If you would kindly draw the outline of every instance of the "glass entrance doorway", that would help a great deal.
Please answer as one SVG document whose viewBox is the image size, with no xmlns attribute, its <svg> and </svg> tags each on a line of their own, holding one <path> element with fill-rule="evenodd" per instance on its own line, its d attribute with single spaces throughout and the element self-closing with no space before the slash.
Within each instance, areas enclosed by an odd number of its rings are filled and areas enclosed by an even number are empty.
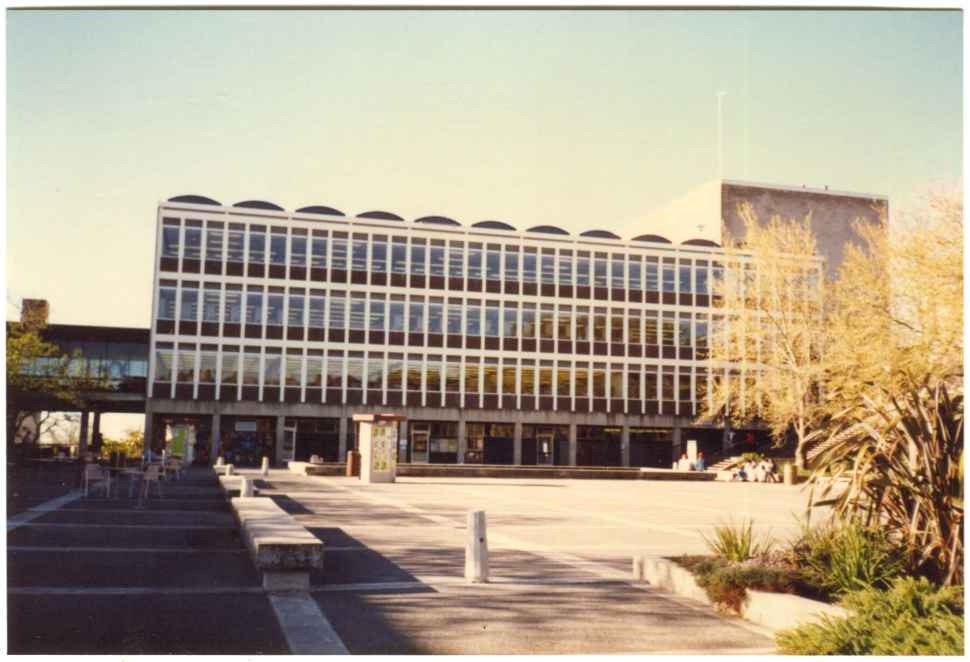
<svg viewBox="0 0 970 662">
<path fill-rule="evenodd" d="M 415 423 L 410 426 L 411 446 L 411 456 L 410 461 L 413 463 L 429 463 L 429 457 L 430 425 Z"/>
<path fill-rule="evenodd" d="M 284 429 L 283 444 L 281 450 L 281 454 L 280 458 L 284 465 L 288 462 L 295 460 L 296 444 L 296 427 L 288 427 Z"/>
<path fill-rule="evenodd" d="M 668 428 L 630 428 L 630 465 L 634 467 L 652 467 L 669 469 L 673 461 L 673 430 Z"/>
<path fill-rule="evenodd" d="M 537 465 L 552 465 L 554 462 L 554 453 L 555 435 L 551 432 L 543 432 L 536 435 L 536 450 L 537 454 L 536 461 Z"/>
</svg>

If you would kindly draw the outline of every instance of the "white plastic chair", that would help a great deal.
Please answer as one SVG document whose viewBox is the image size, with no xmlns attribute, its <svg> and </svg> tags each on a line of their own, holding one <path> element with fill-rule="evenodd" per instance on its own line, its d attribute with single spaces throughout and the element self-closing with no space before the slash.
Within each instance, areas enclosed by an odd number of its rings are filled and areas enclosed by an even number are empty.
<svg viewBox="0 0 970 662">
<path fill-rule="evenodd" d="M 167 457 L 164 463 L 164 472 L 167 477 L 170 473 L 174 473 L 177 480 L 181 478 L 181 472 L 183 468 L 183 462 L 181 458 L 173 457 Z"/>
<path fill-rule="evenodd" d="M 159 497 L 163 497 L 160 479 L 161 478 L 163 469 L 161 464 L 149 464 L 142 477 L 143 487 L 143 499 L 147 500 L 149 495 L 149 488 L 151 483 L 155 482 Z"/>
<path fill-rule="evenodd" d="M 105 489 L 105 498 L 109 498 L 111 479 L 110 472 L 105 468 L 96 464 L 89 464 L 85 466 L 83 477 L 83 494 L 86 499 L 89 494 L 89 487 L 94 480 L 97 485 L 102 485 Z M 102 481 L 104 482 L 98 483 L 95 481 Z"/>
</svg>

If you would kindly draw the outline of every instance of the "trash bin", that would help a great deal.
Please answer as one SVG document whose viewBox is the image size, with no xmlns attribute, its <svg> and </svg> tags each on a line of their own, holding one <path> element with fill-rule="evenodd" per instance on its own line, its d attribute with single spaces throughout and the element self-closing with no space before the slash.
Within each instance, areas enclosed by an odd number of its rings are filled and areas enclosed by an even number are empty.
<svg viewBox="0 0 970 662">
<path fill-rule="evenodd" d="M 353 450 L 347 451 L 347 456 L 346 477 L 360 477 L 360 452 Z"/>
</svg>

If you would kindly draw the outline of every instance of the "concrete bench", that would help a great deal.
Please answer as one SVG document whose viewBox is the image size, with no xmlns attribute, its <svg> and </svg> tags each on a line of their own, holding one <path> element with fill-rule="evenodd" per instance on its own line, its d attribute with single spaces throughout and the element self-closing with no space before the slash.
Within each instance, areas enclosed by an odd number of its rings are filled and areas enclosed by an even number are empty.
<svg viewBox="0 0 970 662">
<path fill-rule="evenodd" d="M 228 497 L 232 497 L 237 496 L 241 496 L 241 481 L 243 477 L 239 475 L 225 476 L 219 475 L 218 480 L 221 487 Z M 259 493 L 259 489 L 253 485 L 253 489 L 254 495 Z M 247 476 L 250 482 L 254 484 L 255 477 L 251 476 Z"/>
<path fill-rule="evenodd" d="M 309 591 L 309 570 L 323 568 L 323 543 L 300 525 L 274 502 L 267 498 L 245 498 L 235 497 L 230 500 L 233 513 L 240 526 L 240 531 L 256 567 L 263 572 L 263 588 L 268 591 Z"/>
</svg>

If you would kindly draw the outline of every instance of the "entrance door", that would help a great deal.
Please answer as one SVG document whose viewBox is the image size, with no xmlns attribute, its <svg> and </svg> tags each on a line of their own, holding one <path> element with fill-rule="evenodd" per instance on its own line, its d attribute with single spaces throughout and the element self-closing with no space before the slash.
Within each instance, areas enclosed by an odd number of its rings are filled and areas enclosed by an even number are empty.
<svg viewBox="0 0 970 662">
<path fill-rule="evenodd" d="M 426 427 L 412 426 L 411 435 L 412 452 L 411 455 L 411 462 L 416 463 L 429 463 L 429 448 L 430 430 Z"/>
<path fill-rule="evenodd" d="M 296 427 L 289 427 L 284 428 L 283 443 L 281 450 L 280 457 L 281 461 L 284 463 L 295 460 L 296 448 Z"/>
<path fill-rule="evenodd" d="M 552 465 L 554 460 L 554 453 L 555 435 L 551 432 L 546 433 L 539 433 L 536 437 L 537 465 Z"/>
</svg>

